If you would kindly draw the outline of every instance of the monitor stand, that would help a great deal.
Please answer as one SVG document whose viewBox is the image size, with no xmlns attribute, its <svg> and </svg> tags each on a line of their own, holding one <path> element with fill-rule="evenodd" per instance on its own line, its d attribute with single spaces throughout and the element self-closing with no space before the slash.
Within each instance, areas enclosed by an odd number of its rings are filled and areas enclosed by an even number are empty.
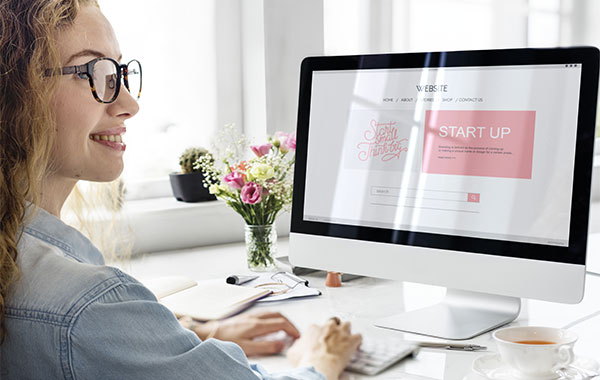
<svg viewBox="0 0 600 380">
<path fill-rule="evenodd" d="M 521 306 L 520 298 L 496 295 L 452 289 L 448 289 L 445 297 L 441 303 L 425 308 L 384 318 L 374 323 L 378 327 L 385 328 L 434 337 L 452 340 L 469 339 L 500 326 L 504 325 L 514 320 L 519 315 Z"/>
<path fill-rule="evenodd" d="M 298 276 L 302 276 L 306 274 L 317 272 L 322 272 L 327 273 L 327 271 L 311 268 L 302 267 L 294 266 L 289 262 L 289 256 L 280 256 L 275 259 L 282 263 L 291 267 L 292 273 Z M 341 273 L 341 281 L 342 283 L 357 279 L 364 276 L 347 273 Z"/>
</svg>

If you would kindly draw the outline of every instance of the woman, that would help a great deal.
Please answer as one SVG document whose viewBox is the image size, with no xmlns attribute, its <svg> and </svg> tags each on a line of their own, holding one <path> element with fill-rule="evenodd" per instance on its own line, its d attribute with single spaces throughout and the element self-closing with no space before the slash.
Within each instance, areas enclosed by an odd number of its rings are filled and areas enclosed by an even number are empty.
<svg viewBox="0 0 600 380">
<path fill-rule="evenodd" d="M 129 67 L 119 63 L 121 52 L 112 28 L 93 0 L 0 0 L 0 210 L 2 217 L 0 237 L 0 317 L 2 322 L 1 379 L 254 379 L 258 378 L 273 379 L 337 379 L 360 342 L 360 336 L 350 334 L 350 325 L 333 318 L 324 326 L 313 326 L 288 350 L 288 358 L 298 368 L 285 374 L 269 375 L 261 367 L 249 365 L 242 349 L 248 354 L 271 353 L 281 350 L 281 343 L 255 342 L 252 337 L 282 330 L 297 339 L 298 331 L 286 318 L 275 312 L 241 316 L 224 322 L 193 326 L 195 333 L 183 327 L 169 311 L 157 303 L 153 295 L 136 280 L 114 268 L 105 266 L 100 252 L 80 233 L 59 220 L 62 206 L 78 180 L 111 181 L 118 177 L 123 168 L 125 121 L 137 113 L 138 105 L 124 85 Z M 241 344 L 212 339 L 200 340 L 212 336 Z"/>
</svg>

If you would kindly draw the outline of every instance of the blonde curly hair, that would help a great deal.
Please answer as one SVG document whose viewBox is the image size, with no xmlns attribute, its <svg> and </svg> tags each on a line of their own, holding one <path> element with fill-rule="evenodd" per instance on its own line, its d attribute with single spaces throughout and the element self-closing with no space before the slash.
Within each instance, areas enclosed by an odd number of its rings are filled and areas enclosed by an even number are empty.
<svg viewBox="0 0 600 380">
<path fill-rule="evenodd" d="M 35 209 L 40 199 L 42 180 L 51 168 L 51 153 L 55 138 L 55 124 L 51 101 L 51 96 L 56 87 L 58 78 L 44 76 L 46 68 L 61 67 L 55 37 L 58 31 L 71 26 L 81 7 L 89 5 L 98 6 L 97 0 L 0 0 L 0 97 L 0 212 L 1 216 L 0 233 L 0 342 L 4 341 L 5 335 L 4 316 L 6 301 L 12 283 L 18 278 L 17 249 L 26 217 L 31 215 L 27 208 Z"/>
</svg>

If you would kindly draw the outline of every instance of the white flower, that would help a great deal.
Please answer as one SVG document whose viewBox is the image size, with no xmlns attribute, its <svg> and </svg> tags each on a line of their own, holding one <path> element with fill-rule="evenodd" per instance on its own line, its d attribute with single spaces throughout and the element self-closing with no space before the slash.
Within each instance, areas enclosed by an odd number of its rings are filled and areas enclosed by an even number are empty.
<svg viewBox="0 0 600 380">
<path fill-rule="evenodd" d="M 275 173 L 274 169 L 271 165 L 259 163 L 260 164 L 253 165 L 249 172 L 252 177 L 260 180 L 264 180 L 269 179 L 274 177 Z"/>
</svg>

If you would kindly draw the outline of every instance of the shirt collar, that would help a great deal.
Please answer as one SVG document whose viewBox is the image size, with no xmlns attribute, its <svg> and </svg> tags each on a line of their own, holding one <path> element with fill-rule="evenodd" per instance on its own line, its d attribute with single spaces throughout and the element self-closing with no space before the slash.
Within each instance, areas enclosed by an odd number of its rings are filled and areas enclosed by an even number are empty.
<svg viewBox="0 0 600 380">
<path fill-rule="evenodd" d="M 38 207 L 35 214 L 25 227 L 24 232 L 59 248 L 66 255 L 80 262 L 100 265 L 104 265 L 104 260 L 101 253 L 87 237 L 73 227 L 69 226 L 55 216 L 43 209 Z"/>
</svg>

